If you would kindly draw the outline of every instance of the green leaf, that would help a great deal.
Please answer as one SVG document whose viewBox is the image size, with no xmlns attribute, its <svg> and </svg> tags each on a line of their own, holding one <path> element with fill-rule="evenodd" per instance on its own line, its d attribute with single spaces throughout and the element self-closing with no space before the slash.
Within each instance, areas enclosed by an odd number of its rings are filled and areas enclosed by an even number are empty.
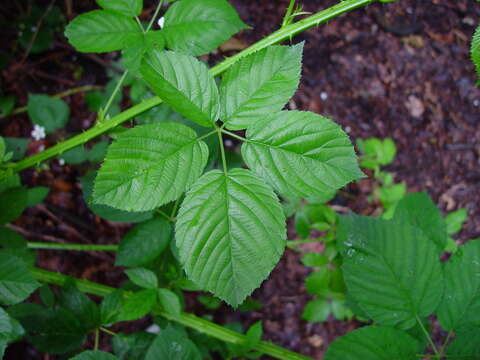
<svg viewBox="0 0 480 360">
<path fill-rule="evenodd" d="M 179 331 L 170 326 L 169 326 L 164 330 L 162 330 L 151 345 L 146 355 L 145 360 L 171 359 L 180 360 L 201 360 L 202 358 L 198 350 L 192 341 L 191 341 Z"/>
<path fill-rule="evenodd" d="M 25 238 L 16 232 L 5 227 L 1 226 L 0 227 L 0 245 L 1 247 L 12 248 L 26 248 L 27 244 Z"/>
<path fill-rule="evenodd" d="M 65 152 L 58 157 L 64 160 L 66 164 L 77 165 L 87 161 L 88 159 L 88 154 L 85 148 L 81 145 L 71 149 Z"/>
<path fill-rule="evenodd" d="M 51 188 L 39 186 L 37 187 L 29 188 L 27 191 L 27 205 L 28 207 L 36 205 L 42 202 L 47 196 Z"/>
<path fill-rule="evenodd" d="M 321 196 L 323 194 L 342 187 L 349 182 L 364 176 L 358 167 L 357 158 L 348 137 L 337 124 L 330 120 L 321 116 L 310 112 L 286 111 L 269 115 L 253 126 L 248 129 L 246 134 L 248 141 L 242 145 L 242 154 L 248 166 L 277 190 L 280 194 L 301 197 Z"/>
<path fill-rule="evenodd" d="M 407 190 L 405 183 L 401 183 L 397 184 L 387 187 L 382 187 L 380 190 L 380 200 L 385 208 L 388 209 L 396 205 L 396 203 L 400 201 L 405 195 Z"/>
<path fill-rule="evenodd" d="M 26 299 L 34 291 L 41 285 L 34 280 L 30 272 L 24 262 L 18 258 L 7 253 L 0 253 L 0 304 L 11 305 L 21 302 Z"/>
<path fill-rule="evenodd" d="M 197 298 L 198 302 L 200 302 L 203 306 L 209 310 L 215 310 L 219 308 L 222 304 L 221 300 L 215 297 L 211 296 L 199 295 Z"/>
<path fill-rule="evenodd" d="M 164 311 L 175 316 L 180 315 L 182 310 L 182 306 L 180 302 L 179 297 L 173 292 L 167 289 L 162 288 L 158 290 L 158 295 L 159 301 Z"/>
<path fill-rule="evenodd" d="M 441 299 L 443 292 L 443 277 L 441 264 L 438 258 L 438 250 L 433 242 L 428 239 L 421 231 L 404 222 L 383 220 L 357 216 L 353 216 L 345 239 L 341 246 L 344 257 L 343 270 L 345 280 L 349 293 L 362 309 L 376 322 L 383 325 L 397 326 L 403 329 L 408 329 L 415 325 L 418 317 L 425 317 L 435 311 Z"/>
<path fill-rule="evenodd" d="M 444 329 L 453 331 L 465 326 L 473 326 L 480 327 L 480 240 L 473 240 L 460 247 L 457 251 L 449 260 L 445 266 L 444 270 L 445 278 L 445 292 L 437 314 L 440 323 Z"/>
<path fill-rule="evenodd" d="M 15 98 L 12 96 L 3 96 L 5 97 L 0 97 L 0 117 L 6 117 L 6 116 L 10 115 L 15 105 Z"/>
<path fill-rule="evenodd" d="M 149 333 L 143 332 L 138 332 L 127 335 L 123 334 L 117 334 L 112 340 L 112 346 L 116 355 L 122 360 L 144 360 L 147 352 L 150 346 L 155 338 L 155 335 Z"/>
<path fill-rule="evenodd" d="M 95 10 L 77 16 L 66 28 L 65 35 L 71 44 L 80 52 L 97 52 L 97 53 L 114 51 L 122 49 L 126 40 L 133 34 L 141 32 L 138 26 L 133 19 L 113 12 L 102 10 Z M 113 2 L 108 0 L 109 3 Z"/>
<path fill-rule="evenodd" d="M 131 295 L 125 299 L 122 310 L 118 316 L 117 321 L 131 321 L 136 320 L 143 317 L 149 313 L 152 309 L 156 302 L 157 298 L 157 291 L 152 289 L 145 289 L 147 290 L 142 290 Z"/>
<path fill-rule="evenodd" d="M 302 314 L 302 318 L 310 322 L 317 322 L 321 323 L 326 321 L 331 312 L 330 304 L 327 300 L 323 299 L 315 299 L 308 302 Z"/>
<path fill-rule="evenodd" d="M 158 286 L 158 279 L 156 275 L 153 271 L 143 268 L 138 268 L 134 269 L 124 270 L 129 279 L 136 285 L 143 288 L 150 289 L 156 289 Z"/>
<path fill-rule="evenodd" d="M 468 213 L 467 209 L 460 209 L 455 211 L 448 214 L 445 219 L 446 226 L 446 230 L 448 234 L 449 235 L 453 235 L 459 232 L 464 224 L 468 217 Z"/>
<path fill-rule="evenodd" d="M 443 252 L 447 242 L 447 238 L 445 222 L 441 213 L 426 192 L 414 193 L 409 194 L 405 197 L 397 204 L 394 216 L 397 219 L 403 219 L 411 225 L 423 231 L 426 236 L 437 245 L 439 252 Z"/>
<path fill-rule="evenodd" d="M 208 146 L 202 141 L 197 140 L 196 132 L 186 126 L 174 123 L 160 123 L 138 126 L 123 133 L 118 138 L 109 148 L 106 159 L 98 173 L 95 183 L 93 197 L 95 202 L 107 205 L 127 211 L 144 211 L 153 209 L 176 199 L 195 182 L 202 173 L 208 159 Z"/>
<path fill-rule="evenodd" d="M 1 193 L 0 194 L 0 204 L 4 204 L 0 209 L 0 224 L 4 224 L 15 220 L 21 215 L 26 207 L 27 207 L 28 193 L 27 189 L 22 187 L 15 187 Z"/>
<path fill-rule="evenodd" d="M 471 46 L 471 58 L 473 63 L 474 63 L 477 74 L 479 79 L 476 85 L 480 84 L 480 25 L 476 30 L 473 36 Z"/>
<path fill-rule="evenodd" d="M 325 254 L 321 253 L 316 253 L 310 252 L 312 253 L 307 253 L 302 257 L 301 261 L 305 266 L 312 267 L 320 267 L 325 265 L 328 264 L 328 258 Z"/>
<path fill-rule="evenodd" d="M 3 161 L 6 149 L 6 145 L 3 137 L 0 136 L 0 163 L 4 162 Z"/>
<path fill-rule="evenodd" d="M 48 307 L 53 307 L 55 303 L 55 296 L 50 287 L 48 284 L 45 284 L 39 288 L 39 295 L 43 303 Z"/>
<path fill-rule="evenodd" d="M 235 307 L 239 305 L 269 274 L 280 258 L 285 246 L 285 218 L 278 199 L 269 187 L 248 170 L 242 169 L 232 169 L 227 176 L 219 170 L 210 171 L 201 177 L 187 194 L 179 212 L 176 225 L 176 243 L 180 254 L 180 258 L 189 279 Z"/>
<path fill-rule="evenodd" d="M 262 325 L 262 321 L 258 321 L 250 327 L 246 333 L 246 337 L 244 345 L 244 349 L 247 351 L 254 350 L 254 348 L 261 340 L 261 339 L 263 332 Z"/>
<path fill-rule="evenodd" d="M 416 358 L 417 353 L 422 351 L 420 344 L 408 334 L 402 331 L 393 328 L 374 326 L 368 326 L 356 330 L 344 336 L 339 338 L 330 345 L 325 356 L 325 360 L 392 360 L 411 360 Z"/>
<path fill-rule="evenodd" d="M 100 313 L 97 305 L 86 295 L 78 290 L 73 283 L 68 283 L 63 287 L 60 295 L 58 298 L 60 305 L 65 309 L 69 310 L 79 320 L 86 331 L 94 330 L 100 323 Z"/>
<path fill-rule="evenodd" d="M 42 94 L 38 95 L 34 94 L 30 94 L 28 98 L 27 111 L 32 123 L 44 127 L 47 134 L 51 133 L 64 127 L 68 121 L 70 114 L 70 110 L 68 105 L 63 100 L 50 97 Z"/>
<path fill-rule="evenodd" d="M 9 189 L 22 186 L 21 185 L 20 176 L 16 173 L 1 179 L 0 180 L 0 193 L 4 192 Z"/>
<path fill-rule="evenodd" d="M 132 223 L 145 221 L 151 219 L 154 215 L 154 211 L 140 212 L 129 212 L 113 208 L 109 206 L 100 204 L 94 204 L 92 198 L 93 189 L 96 172 L 92 172 L 80 179 L 83 190 L 84 199 L 88 207 L 95 215 L 112 222 L 128 223 L 132 221 Z M 135 265 L 125 265 L 128 266 L 137 266 Z"/>
<path fill-rule="evenodd" d="M 463 331 L 457 333 L 454 341 L 448 346 L 447 350 L 446 359 L 472 360 L 476 360 L 480 359 L 480 329 L 471 329 Z"/>
<path fill-rule="evenodd" d="M 89 350 L 81 353 L 71 358 L 70 360 L 118 360 L 118 358 L 111 354 L 106 352 L 100 351 L 93 351 Z"/>
<path fill-rule="evenodd" d="M 140 69 L 143 78 L 152 90 L 166 103 L 179 113 L 200 125 L 207 127 L 213 127 L 215 122 L 218 118 L 219 110 L 219 96 L 217 87 L 214 78 L 209 72 L 207 66 L 193 57 L 169 51 L 163 51 L 153 50 L 146 53 Z"/>
<path fill-rule="evenodd" d="M 364 152 L 367 158 L 362 161 L 361 166 L 367 168 L 374 169 L 378 166 L 383 165 L 387 165 L 393 162 L 395 158 L 397 150 L 394 141 L 390 138 L 385 138 L 383 141 L 377 138 L 371 138 L 361 142 L 362 146 L 362 152 Z"/>
<path fill-rule="evenodd" d="M 146 52 L 154 49 L 161 50 L 165 47 L 165 42 L 163 31 L 150 31 L 146 33 L 139 33 L 131 36 L 126 40 L 124 48 L 122 52 L 122 61 L 125 67 L 135 76 L 140 76 L 140 68 L 142 60 Z"/>
<path fill-rule="evenodd" d="M 7 147 L 7 151 L 9 152 L 13 152 L 12 161 L 17 161 L 23 158 L 25 154 L 27 147 L 29 139 L 21 138 L 5 137 L 4 139 Z"/>
<path fill-rule="evenodd" d="M 159 256 L 166 248 L 170 241 L 172 230 L 171 226 L 167 220 L 158 217 L 137 225 L 126 234 L 119 244 L 119 249 L 116 255 L 116 260 L 115 264 L 118 266 L 142 266 Z"/>
<path fill-rule="evenodd" d="M 106 325 L 113 324 L 115 321 L 117 316 L 120 312 L 122 308 L 123 304 L 123 300 L 124 294 L 122 290 L 117 289 L 105 296 L 102 301 L 100 308 L 100 317 L 102 325 Z"/>
<path fill-rule="evenodd" d="M 100 141 L 93 146 L 88 153 L 88 160 L 93 163 L 97 163 L 102 162 L 106 154 L 109 144 L 107 141 Z"/>
<path fill-rule="evenodd" d="M 315 271 L 306 278 L 305 285 L 308 293 L 314 295 L 323 295 L 324 291 L 328 289 L 330 278 L 330 270 L 328 267 L 324 267 L 319 270 Z"/>
<path fill-rule="evenodd" d="M 255 124 L 269 114 L 280 111 L 293 95 L 297 89 L 300 78 L 303 43 L 293 46 L 271 46 L 241 59 L 228 69 L 224 75 L 220 86 L 221 102 L 221 120 L 226 124 L 227 128 L 235 130 L 244 129 Z"/>
<path fill-rule="evenodd" d="M 4 339 L 7 338 L 7 340 L 10 336 L 10 334 L 13 330 L 9 315 L 0 307 L 0 339 Z"/>
<path fill-rule="evenodd" d="M 168 47 L 174 50 L 197 56 L 209 53 L 225 42 L 229 38 L 240 30 L 249 28 L 241 20 L 233 7 L 226 0 L 181 0 L 170 6 L 165 15 L 164 27 L 162 31 L 166 38 Z"/>
<path fill-rule="evenodd" d="M 143 7 L 143 0 L 96 0 L 98 5 L 104 9 L 112 11 L 129 17 L 133 17 L 138 16 L 141 14 Z"/>
</svg>

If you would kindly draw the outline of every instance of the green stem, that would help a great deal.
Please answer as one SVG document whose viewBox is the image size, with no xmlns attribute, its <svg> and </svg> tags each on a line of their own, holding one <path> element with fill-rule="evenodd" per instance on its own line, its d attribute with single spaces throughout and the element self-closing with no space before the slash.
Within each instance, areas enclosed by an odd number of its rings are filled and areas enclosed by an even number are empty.
<svg viewBox="0 0 480 360">
<path fill-rule="evenodd" d="M 183 313 L 179 316 L 175 316 L 159 311 L 159 315 L 167 319 L 221 340 L 227 342 L 240 345 L 244 345 L 247 341 L 245 336 L 216 324 L 188 313 Z M 114 291 L 115 288 L 81 279 L 74 278 L 57 273 L 37 268 L 31 269 L 34 279 L 44 282 L 61 286 L 67 282 L 73 280 L 80 291 L 98 296 L 105 296 Z M 307 360 L 311 358 L 299 354 L 280 347 L 268 342 L 261 341 L 254 346 L 254 350 L 258 351 L 279 359 L 286 360 Z"/>
<path fill-rule="evenodd" d="M 226 134 L 241 141 L 245 142 L 249 142 L 250 141 L 246 138 L 238 135 L 232 132 L 226 130 L 222 128 L 221 131 Z"/>
<path fill-rule="evenodd" d="M 77 251 L 118 251 L 118 245 L 94 244 L 73 244 L 57 243 L 35 242 L 28 242 L 27 247 L 31 249 L 54 250 Z"/>
<path fill-rule="evenodd" d="M 146 31 L 145 30 L 139 18 L 138 17 L 137 15 L 135 18 L 137 22 L 137 24 L 138 24 L 141 31 L 141 32 L 145 34 Z"/>
<path fill-rule="evenodd" d="M 440 358 L 440 356 L 441 356 L 431 338 L 428 332 L 420 318 L 416 314 L 416 319 L 420 326 L 422 330 L 422 331 L 426 337 L 434 352 L 436 357 Z"/>
<path fill-rule="evenodd" d="M 290 2 L 284 17 L 281 26 L 282 28 L 286 26 L 290 23 L 290 18 L 292 14 L 294 5 L 295 5 L 296 0 L 290 0 Z"/>
<path fill-rule="evenodd" d="M 228 171 L 226 158 L 224 146 L 222 136 L 222 129 L 219 127 L 217 127 L 218 138 L 221 152 L 221 156 L 222 160 L 223 170 L 226 177 L 228 176 Z"/>
<path fill-rule="evenodd" d="M 175 218 L 178 207 L 179 206 L 181 197 L 179 197 L 175 202 L 173 207 L 172 210 L 170 217 L 172 219 L 174 219 Z"/>
<path fill-rule="evenodd" d="M 114 99 L 119 91 L 125 79 L 128 74 L 128 70 L 126 70 L 118 81 L 114 90 L 110 96 L 106 105 L 102 111 L 105 116 L 108 112 L 112 104 Z"/>
<path fill-rule="evenodd" d="M 450 330 L 449 333 L 448 333 L 446 338 L 441 348 L 440 352 L 442 356 L 445 354 L 445 351 L 448 344 L 448 342 L 453 334 L 452 330 L 451 332 Z"/>
<path fill-rule="evenodd" d="M 58 99 L 83 92 L 88 92 L 101 89 L 103 88 L 103 86 L 95 85 L 86 85 L 82 86 L 66 90 L 66 91 L 56 94 L 50 97 Z M 19 107 L 13 110 L 9 115 L 5 116 L 0 116 L 0 118 L 1 118 L 26 112 L 28 109 L 27 105 L 22 107 Z"/>
<path fill-rule="evenodd" d="M 118 335 L 114 332 L 106 328 L 102 327 L 101 327 L 98 329 L 114 337 Z"/>
<path fill-rule="evenodd" d="M 99 346 L 99 329 L 96 329 L 95 332 L 94 349 L 94 351 L 97 351 Z"/>
<path fill-rule="evenodd" d="M 167 220 L 170 222 L 173 222 L 173 218 L 160 209 L 157 209 L 156 212 L 161 215 Z"/>
<path fill-rule="evenodd" d="M 280 29 L 232 57 L 226 59 L 210 69 L 212 75 L 217 76 L 225 71 L 241 58 L 265 48 L 271 45 L 277 44 L 288 39 L 292 36 L 318 25 L 326 22 L 347 12 L 379 0 L 344 0 L 329 8 Z M 34 155 L 20 161 L 12 164 L 12 170 L 17 172 L 36 165 L 43 161 L 56 156 L 66 151 L 84 143 L 106 132 L 124 122 L 162 103 L 162 100 L 158 97 L 153 97 L 135 106 L 134 106 L 115 116 L 72 138 Z"/>
<path fill-rule="evenodd" d="M 157 7 L 147 27 L 146 32 L 150 31 L 150 30 L 152 27 L 154 22 L 158 15 L 160 10 L 163 5 L 164 0 L 161 0 L 157 6 Z"/>
</svg>

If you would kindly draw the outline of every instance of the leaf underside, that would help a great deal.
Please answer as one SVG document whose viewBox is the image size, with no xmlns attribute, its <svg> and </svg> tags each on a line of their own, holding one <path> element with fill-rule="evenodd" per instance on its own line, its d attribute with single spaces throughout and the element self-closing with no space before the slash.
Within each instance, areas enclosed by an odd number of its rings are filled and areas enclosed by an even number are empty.
<svg viewBox="0 0 480 360">
<path fill-rule="evenodd" d="M 357 158 L 348 137 L 337 124 L 330 120 L 321 116 L 310 112 L 288 111 L 283 111 L 264 117 L 261 122 L 249 128 L 246 135 L 248 140 L 242 146 L 242 154 L 248 166 L 256 173 L 263 178 L 281 194 L 285 196 L 306 197 L 321 196 L 338 189 L 351 181 L 364 176 L 358 167 Z"/>
<path fill-rule="evenodd" d="M 144 211 L 153 209 L 178 198 L 184 191 L 188 189 L 201 174 L 208 159 L 208 146 L 202 141 L 197 141 L 195 131 L 183 125 L 175 123 L 158 123 L 148 125 L 138 126 L 123 133 L 118 138 L 109 148 L 105 161 L 98 173 L 95 183 L 93 197 L 95 202 L 107 205 L 127 211 Z"/>
<path fill-rule="evenodd" d="M 235 307 L 241 303 L 268 275 L 279 260 L 285 245 L 285 218 L 278 199 L 270 188 L 250 171 L 243 169 L 232 169 L 226 177 L 223 172 L 216 170 L 211 171 L 202 176 L 187 194 L 177 218 L 176 231 L 176 242 L 183 265 L 189 278 L 202 288 L 213 293 Z"/>
</svg>

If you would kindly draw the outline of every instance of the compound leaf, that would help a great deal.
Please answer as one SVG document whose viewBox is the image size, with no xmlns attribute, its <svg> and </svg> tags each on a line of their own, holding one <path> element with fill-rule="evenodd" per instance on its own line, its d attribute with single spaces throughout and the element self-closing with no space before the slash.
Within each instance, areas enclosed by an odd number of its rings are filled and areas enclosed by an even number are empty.
<svg viewBox="0 0 480 360">
<path fill-rule="evenodd" d="M 348 137 L 337 124 L 330 120 L 321 116 L 310 112 L 286 111 L 266 116 L 258 123 L 249 128 L 246 134 L 248 141 L 242 145 L 242 154 L 248 166 L 256 173 L 263 178 L 281 194 L 286 196 L 307 197 L 319 196 L 340 188 L 351 181 L 364 176 L 358 167 L 357 158 Z"/>
<path fill-rule="evenodd" d="M 250 171 L 243 169 L 232 169 L 227 175 L 217 170 L 210 171 L 201 177 L 187 194 L 177 218 L 176 229 L 176 242 L 183 265 L 189 278 L 200 287 L 213 293 L 235 307 L 241 303 L 266 278 L 278 261 L 284 249 L 286 236 L 285 231 L 285 218 L 278 199 L 270 188 Z"/>
<path fill-rule="evenodd" d="M 133 34 L 141 32 L 138 26 L 133 19 L 116 13 L 104 10 L 95 10 L 77 16 L 66 28 L 65 34 L 71 44 L 80 52 L 93 52 L 97 53 L 114 51 L 122 49 L 126 40 Z M 110 3 L 113 1 L 107 0 L 104 3 Z"/>
<path fill-rule="evenodd" d="M 212 51 L 227 40 L 234 34 L 243 29 L 249 28 L 241 20 L 233 7 L 226 0 L 181 0 L 170 6 L 165 15 L 164 27 L 162 31 L 166 39 L 169 48 L 178 51 L 187 53 L 196 56 L 206 54 Z"/>
<path fill-rule="evenodd" d="M 394 217 L 397 219 L 403 219 L 407 222 L 423 231 L 427 238 L 434 242 L 437 247 L 439 252 L 443 252 L 445 248 L 447 241 L 446 225 L 442 215 L 437 207 L 426 193 L 422 192 L 423 193 L 411 193 L 404 197 L 397 205 Z"/>
<path fill-rule="evenodd" d="M 164 51 L 152 50 L 147 52 L 141 64 L 140 71 L 144 80 L 158 96 L 175 110 L 187 118 L 205 127 L 214 127 L 214 122 L 218 119 L 219 105 L 219 97 L 218 90 L 213 77 L 209 72 L 207 66 L 194 57 L 169 51 Z"/>
<path fill-rule="evenodd" d="M 94 351 L 88 350 L 90 351 L 85 351 L 81 353 L 70 359 L 71 360 L 118 360 L 118 358 L 111 354 L 106 352 L 100 351 Z"/>
<path fill-rule="evenodd" d="M 325 356 L 325 360 L 389 360 L 408 360 L 415 359 L 418 352 L 422 350 L 421 344 L 405 332 L 393 328 L 374 326 L 367 326 L 356 330 L 344 336 L 339 338 L 331 344 Z"/>
<path fill-rule="evenodd" d="M 161 331 L 157 336 L 151 345 L 146 355 L 145 360 L 171 359 L 180 360 L 201 360 L 202 356 L 196 347 L 194 343 L 190 340 L 182 333 L 169 325 L 166 329 Z"/>
<path fill-rule="evenodd" d="M 351 216 L 346 236 L 342 236 L 343 240 L 341 247 L 344 258 L 343 270 L 345 280 L 349 293 L 370 318 L 382 325 L 397 326 L 403 329 L 408 329 L 415 325 L 418 318 L 426 317 L 437 309 L 443 293 L 443 277 L 441 264 L 438 258 L 438 249 L 421 231 L 404 222 L 383 220 L 356 216 Z"/>
<path fill-rule="evenodd" d="M 34 124 L 44 127 L 47 134 L 63 128 L 66 124 L 68 122 L 70 111 L 69 107 L 63 100 L 54 98 L 41 94 L 38 95 L 34 94 L 30 94 L 28 98 L 27 110 L 30 118 Z"/>
<path fill-rule="evenodd" d="M 454 341 L 448 346 L 446 359 L 472 360 L 476 360 L 480 359 L 480 329 L 470 329 L 456 333 L 456 337 Z"/>
<path fill-rule="evenodd" d="M 223 77 L 220 88 L 221 100 L 221 119 L 229 129 L 244 129 L 255 123 L 267 114 L 280 111 L 293 95 L 297 89 L 300 78 L 303 43 L 295 46 L 272 46 L 243 58 L 229 68 Z"/>
<path fill-rule="evenodd" d="M 97 0 L 97 4 L 104 9 L 108 10 L 130 17 L 134 17 L 140 15 L 143 8 L 143 0 Z"/>
<path fill-rule="evenodd" d="M 30 272 L 24 262 L 18 258 L 7 253 L 0 253 L 0 304 L 11 305 L 21 302 L 26 299 L 34 291 L 41 285 L 38 282 L 34 280 Z"/>
<path fill-rule="evenodd" d="M 195 131 L 184 125 L 173 123 L 158 123 L 135 127 L 119 135 L 117 139 L 109 148 L 105 161 L 98 173 L 95 183 L 93 197 L 95 202 L 100 203 L 128 211 L 144 211 L 153 209 L 176 199 L 193 184 L 201 174 L 208 160 L 208 146 L 202 141 L 198 141 Z"/>
<path fill-rule="evenodd" d="M 480 240 L 473 240 L 460 247 L 457 251 L 449 260 L 445 266 L 444 270 L 445 276 L 445 291 L 443 299 L 437 313 L 438 318 L 440 323 L 444 329 L 452 331 L 464 326 L 480 326 Z"/>
</svg>

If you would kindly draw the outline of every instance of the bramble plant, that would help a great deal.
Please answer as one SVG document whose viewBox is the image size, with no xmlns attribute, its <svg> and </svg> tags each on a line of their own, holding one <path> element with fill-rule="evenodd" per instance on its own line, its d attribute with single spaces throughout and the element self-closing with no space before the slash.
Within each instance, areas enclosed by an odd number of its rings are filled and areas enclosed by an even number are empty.
<svg viewBox="0 0 480 360">
<path fill-rule="evenodd" d="M 304 359 L 308 358 L 261 340 L 263 324 L 259 321 L 246 330 L 236 323 L 223 326 L 184 312 L 183 291 L 207 291 L 216 297 L 201 294 L 197 299 L 208 309 L 219 307 L 220 299 L 242 311 L 262 306 L 247 297 L 269 276 L 286 247 L 286 217 L 295 215 L 297 233 L 306 239 L 312 229 L 325 233 L 326 253 L 306 256 L 302 260 L 306 266 L 321 267 L 307 279 L 307 291 L 318 296 L 303 317 L 323 322 L 331 312 L 338 318 L 357 317 L 374 323 L 338 339 L 328 350 L 326 359 L 354 359 L 477 358 L 479 353 L 480 241 L 473 241 L 456 249 L 455 242 L 447 237 L 459 231 L 467 213 L 452 213 L 446 222 L 427 194 L 411 194 L 388 205 L 390 220 L 356 216 L 340 217 L 326 204 L 345 184 L 363 177 L 354 148 L 345 132 L 330 119 L 308 111 L 288 111 L 283 109 L 297 89 L 301 76 L 303 44 L 277 45 L 299 33 L 376 0 L 348 0 L 295 22 L 305 12 L 291 0 L 280 30 L 211 68 L 196 57 L 213 51 L 237 32 L 249 28 L 226 0 L 173 0 L 158 22 L 164 1 L 160 1 L 148 24 L 141 21 L 143 0 L 96 0 L 100 8 L 77 16 L 66 28 L 65 35 L 77 51 L 98 53 L 120 51 L 122 75 L 113 75 L 104 90 L 94 86 L 74 91 L 88 91 L 87 106 L 98 114 L 93 128 L 25 159 L 25 140 L 0 137 L 0 201 L 8 206 L 0 210 L 0 224 L 7 224 L 18 218 L 26 208 L 44 200 L 49 188 L 22 186 L 18 172 L 56 157 L 69 164 L 89 163 L 87 172 L 81 180 L 85 201 L 94 214 L 109 221 L 136 223 L 118 245 L 33 243 L 6 226 L 0 227 L 0 346 L 2 356 L 8 344 L 24 338 L 39 351 L 75 359 L 204 359 L 215 353 L 226 359 L 237 357 L 256 358 L 264 354 L 281 359 Z M 128 280 L 118 289 L 36 268 L 34 249 L 116 252 L 115 265 L 128 268 L 124 272 Z M 0 102 L 1 116 L 26 111 L 35 127 L 31 135 L 37 140 L 53 135 L 67 124 L 70 110 L 62 98 L 31 93 L 26 109 L 14 109 L 14 100 L 4 97 Z M 393 185 L 393 178 L 379 169 L 395 158 L 394 141 L 366 140 L 361 165 L 374 170 L 385 186 Z M 156 330 L 125 335 L 111 331 L 111 325 L 136 320 L 151 314 Z M 434 313 L 449 334 L 442 349 L 437 348 L 427 330 L 429 316 Z M 100 333 L 111 335 L 113 354 L 99 351 Z M 224 139 L 241 142 L 241 159 L 225 150 Z M 133 107 L 121 112 L 122 87 L 129 86 Z M 478 29 L 472 44 L 472 59 L 478 71 L 480 64 Z M 91 147 L 84 144 L 104 134 L 113 138 L 111 145 L 105 138 Z M 455 253 L 444 267 L 438 257 L 446 250 Z M 93 335 L 93 350 L 80 352 L 89 335 Z M 35 291 L 42 303 L 25 302 Z M 85 294 L 104 297 L 99 305 Z M 132 128 L 119 126 L 132 119 Z M 446 348 L 452 334 L 458 337 Z M 49 284 L 62 286 L 57 293 Z M 429 345 L 434 355 L 424 353 Z"/>
</svg>

